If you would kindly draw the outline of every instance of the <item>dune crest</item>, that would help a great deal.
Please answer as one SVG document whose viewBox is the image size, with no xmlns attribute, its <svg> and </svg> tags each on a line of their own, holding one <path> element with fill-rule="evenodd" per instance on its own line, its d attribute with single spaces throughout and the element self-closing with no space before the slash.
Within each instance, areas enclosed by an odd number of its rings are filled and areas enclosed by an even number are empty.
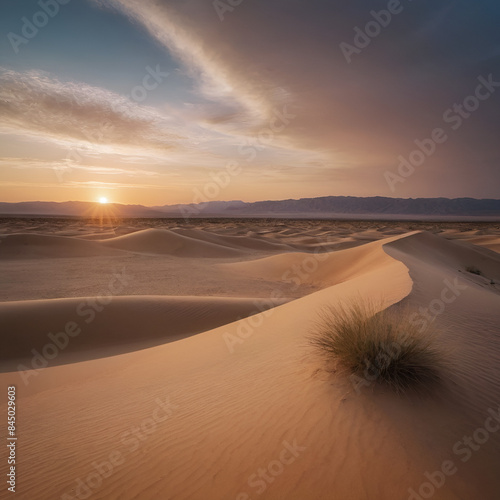
<svg viewBox="0 0 500 500">
<path fill-rule="evenodd" d="M 170 255 L 180 257 L 200 257 L 213 258 L 236 257 L 242 254 L 235 249 L 178 234 L 170 230 L 162 229 L 146 229 L 125 235 L 107 239 L 101 240 L 101 244 L 105 247 L 114 248 L 131 252 L 151 254 Z"/>
</svg>

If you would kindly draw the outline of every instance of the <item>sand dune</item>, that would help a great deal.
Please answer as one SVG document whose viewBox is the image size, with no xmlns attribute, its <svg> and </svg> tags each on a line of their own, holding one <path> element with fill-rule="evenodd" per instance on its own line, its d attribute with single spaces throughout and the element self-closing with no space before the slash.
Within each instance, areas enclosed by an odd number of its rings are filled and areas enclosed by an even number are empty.
<svg viewBox="0 0 500 500">
<path fill-rule="evenodd" d="M 93 234 L 79 237 L 33 234 L 16 234 L 0 235 L 0 258 L 17 259 L 76 257 L 87 257 L 117 255 L 124 251 L 143 254 L 160 255 L 168 255 L 180 257 L 196 257 L 213 258 L 236 257 L 246 254 L 248 250 L 286 250 L 288 246 L 242 237 L 228 237 L 213 235 L 199 231 L 188 231 L 189 236 L 168 230 L 160 229 L 146 229 L 119 236 L 105 235 L 105 239 L 100 235 Z"/>
<path fill-rule="evenodd" d="M 177 234 L 198 240 L 209 242 L 215 244 L 232 248 L 249 250 L 272 251 L 287 251 L 291 249 L 291 247 L 282 243 L 273 242 L 259 237 L 239 236 L 230 235 L 229 236 L 211 233 L 198 229 L 176 229 L 172 231 Z"/>
<path fill-rule="evenodd" d="M 122 297 L 102 297 L 24 301 L 0 303 L 0 328 L 2 339 L 9 348 L 0 352 L 0 359 L 3 371 L 16 369 L 20 362 L 30 367 L 34 358 L 38 359 L 34 366 L 44 365 L 42 358 L 49 360 L 48 366 L 117 354 L 177 340 L 236 320 L 264 310 L 287 301 L 282 299 L 265 300 L 261 299 L 198 297 Z M 119 327 L 115 324 L 119 318 Z"/>
<path fill-rule="evenodd" d="M 457 378 L 456 393 L 462 404 L 462 411 L 466 408 L 473 412 L 484 412 L 484 408 L 500 403 L 500 379 L 497 375 L 497 368 L 500 364 L 500 255 L 488 249 L 461 242 L 451 242 L 429 233 L 421 233 L 415 237 L 396 241 L 387 247 L 387 252 L 408 266 L 415 285 L 410 300 L 425 307 L 428 311 L 419 318 L 423 322 L 435 318 L 435 322 L 442 327 L 441 340 L 450 350 L 450 356 L 454 362 L 453 374 Z M 471 267 L 475 272 L 467 272 Z"/>
<path fill-rule="evenodd" d="M 497 500 L 500 487 L 497 471 L 500 455 L 500 437 L 492 433 L 467 464 L 452 453 L 456 442 L 471 434 L 500 403 L 497 367 L 500 360 L 500 293 L 492 282 L 500 278 L 500 256 L 489 250 L 419 232 L 412 232 L 325 255 L 295 252 L 218 266 L 232 272 L 267 277 L 279 284 L 287 270 L 325 288 L 276 308 L 208 330 L 208 319 L 227 321 L 228 301 L 182 298 L 176 306 L 167 299 L 134 297 L 116 299 L 103 314 L 103 323 L 91 322 L 86 332 L 94 347 L 100 349 L 122 329 L 128 337 L 136 330 L 156 341 L 205 329 L 204 333 L 139 351 L 47 368 L 30 377 L 26 387 L 20 373 L 3 373 L 0 378 L 6 384 L 17 384 L 23 424 L 23 454 L 18 455 L 23 475 L 23 498 L 75 498 L 78 493 L 98 499 L 265 500 L 304 499 L 390 500 L 409 498 L 409 488 L 418 489 L 428 478 L 423 474 L 440 469 L 443 460 L 453 459 L 459 468 L 433 495 L 441 500 Z M 435 312 L 446 309 L 435 316 L 439 343 L 450 360 L 450 376 L 437 398 L 401 400 L 386 392 L 367 389 L 358 394 L 341 375 L 328 373 L 307 342 L 320 311 L 326 306 L 360 296 L 386 308 L 402 301 Z M 54 301 L 32 304 L 41 324 L 50 328 L 75 302 Z M 115 240 L 144 250 L 145 235 Z M 14 308 L 26 308 L 28 304 L 3 304 L 12 322 L 21 321 Z M 178 242 L 170 235 L 152 234 L 154 246 L 165 240 Z M 465 271 L 468 265 L 480 268 L 481 276 Z M 237 305 L 243 309 L 249 305 L 244 300 Z"/>
<path fill-rule="evenodd" d="M 259 466 L 265 466 L 281 454 L 284 442 L 307 447 L 285 473 L 288 478 L 270 486 L 262 498 L 305 498 L 314 490 L 316 498 L 330 498 L 332 486 L 338 482 L 328 470 L 344 462 L 343 453 L 333 453 L 334 444 L 354 424 L 333 409 L 341 405 L 341 389 L 332 389 L 331 383 L 312 377 L 318 366 L 309 359 L 305 338 L 317 311 L 325 304 L 359 292 L 378 295 L 380 281 L 388 272 L 391 276 L 382 292 L 388 305 L 410 293 L 411 285 L 405 266 L 385 255 L 380 245 L 372 249 L 388 263 L 382 270 L 367 269 L 365 274 L 344 285 L 327 289 L 271 311 L 177 342 L 108 359 L 96 360 L 49 368 L 31 380 L 22 403 L 25 418 L 34 423 L 33 434 L 26 428 L 24 439 L 32 452 L 23 459 L 27 495 L 34 494 L 41 484 L 36 478 L 45 477 L 43 494 L 47 497 L 70 494 L 78 477 L 85 477 L 91 472 L 93 460 L 105 459 L 115 448 L 123 454 L 125 462 L 101 485 L 94 498 L 234 498 L 248 487 L 247 480 Z M 172 414 L 140 447 L 137 456 L 132 444 L 124 437 L 130 427 L 154 415 L 157 397 L 164 401 L 168 397 L 175 406 Z M 50 480 L 56 473 L 49 457 L 34 469 L 30 464 L 47 439 L 54 443 L 48 452 L 61 460 L 57 473 L 57 481 Z M 90 415 L 94 420 L 107 423 L 82 432 Z M 46 409 L 44 421 L 31 420 L 41 405 Z M 348 484 L 341 481 L 336 491 L 347 491 Z M 72 434 L 71 445 L 60 437 Z M 116 407 L 120 408 L 120 419 L 114 418 Z M 355 416 L 356 427 L 365 421 Z M 48 397 L 51 401 L 50 407 L 43 403 Z M 227 339 L 240 339 L 233 345 Z M 302 471 L 313 471 L 307 478 Z M 124 318 L 116 317 L 115 321 L 122 323 Z M 76 410 L 78 418 L 71 417 Z M 347 413 L 354 417 L 353 409 Z"/>
<path fill-rule="evenodd" d="M 101 243 L 104 247 L 114 248 L 131 252 L 155 254 L 164 254 L 182 257 L 198 257 L 202 256 L 208 258 L 236 257 L 242 254 L 236 249 L 189 237 L 168 230 L 156 229 L 147 229 L 122 236 L 102 240 Z"/>
<path fill-rule="evenodd" d="M 467 239 L 466 241 L 472 244 L 482 246 L 492 250 L 500 253 L 500 238 L 496 236 L 487 235 L 489 236 L 475 236 Z"/>
<path fill-rule="evenodd" d="M 284 255 L 272 256 L 250 261 L 224 264 L 219 264 L 220 269 L 255 277 L 265 277 L 277 280 L 305 283 L 312 283 L 324 287 L 343 282 L 355 278 L 371 269 L 382 267 L 388 262 L 386 256 L 376 249 L 380 249 L 380 242 L 372 242 L 364 245 L 349 249 L 323 253 L 318 252 L 312 253 L 291 253 Z M 399 236 L 383 240 L 387 243 L 400 237 Z"/>
<path fill-rule="evenodd" d="M 481 246 L 471 244 L 468 240 L 463 241 L 457 240 L 448 240 L 439 236 L 426 232 L 420 232 L 417 238 L 400 238 L 397 244 L 391 245 L 400 249 L 404 249 L 409 253 L 411 253 L 428 262 L 432 262 L 438 265 L 442 265 L 459 269 L 470 265 L 474 265 L 478 266 L 482 264 L 493 273 L 498 272 L 496 263 L 500 262 L 500 256 L 495 252 Z"/>
<path fill-rule="evenodd" d="M 0 235 L 0 259 L 27 259 L 48 258 L 71 257 L 85 257 L 119 255 L 120 252 L 90 241 L 83 241 L 70 237 L 50 235 L 26 234 L 11 234 L 7 235 Z"/>
</svg>

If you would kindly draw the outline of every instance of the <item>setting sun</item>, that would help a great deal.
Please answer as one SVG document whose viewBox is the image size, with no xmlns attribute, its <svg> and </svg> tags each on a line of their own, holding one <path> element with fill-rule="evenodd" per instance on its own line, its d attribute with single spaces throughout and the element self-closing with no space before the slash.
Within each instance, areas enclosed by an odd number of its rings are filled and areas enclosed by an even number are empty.
<svg viewBox="0 0 500 500">
<path fill-rule="evenodd" d="M 99 203 L 102 204 L 106 204 L 108 203 L 108 199 L 105 197 L 100 197 L 99 199 Z"/>
</svg>

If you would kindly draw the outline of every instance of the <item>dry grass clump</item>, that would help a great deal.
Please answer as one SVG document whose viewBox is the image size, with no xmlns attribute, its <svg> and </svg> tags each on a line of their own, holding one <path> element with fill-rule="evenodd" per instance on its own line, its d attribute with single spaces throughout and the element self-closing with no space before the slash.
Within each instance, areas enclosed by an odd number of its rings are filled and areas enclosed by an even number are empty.
<svg viewBox="0 0 500 500">
<path fill-rule="evenodd" d="M 467 272 L 477 275 L 481 276 L 482 274 L 481 270 L 480 270 L 475 266 L 467 266 L 466 269 Z"/>
<path fill-rule="evenodd" d="M 427 392 L 441 379 L 439 374 L 443 361 L 439 350 L 433 346 L 433 337 L 430 332 L 421 332 L 422 326 L 409 311 L 397 311 L 385 309 L 376 314 L 373 305 L 356 302 L 329 308 L 324 311 L 311 340 L 314 345 L 331 361 L 351 375 L 364 380 L 367 386 L 375 383 L 387 386 L 399 394 L 405 394 L 412 390 L 419 392 Z"/>
</svg>

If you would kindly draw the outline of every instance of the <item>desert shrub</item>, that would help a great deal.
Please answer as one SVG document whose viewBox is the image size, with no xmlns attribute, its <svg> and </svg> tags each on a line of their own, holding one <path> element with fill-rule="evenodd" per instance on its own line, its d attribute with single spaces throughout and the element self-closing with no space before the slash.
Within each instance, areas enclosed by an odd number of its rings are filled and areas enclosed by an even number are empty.
<svg viewBox="0 0 500 500">
<path fill-rule="evenodd" d="M 468 266 L 467 268 L 466 266 L 466 271 L 473 274 L 478 275 L 482 275 L 482 273 L 477 267 L 473 266 Z"/>
<path fill-rule="evenodd" d="M 421 324 L 412 320 L 412 312 L 390 309 L 385 309 L 375 314 L 375 306 L 357 301 L 346 305 L 341 305 L 325 309 L 311 337 L 311 342 L 337 368 L 342 369 L 348 373 L 389 387 L 397 393 L 402 394 L 412 390 L 425 393 L 441 379 L 440 373 L 443 362 L 442 354 L 434 345 L 434 332 L 421 332 Z"/>
</svg>

